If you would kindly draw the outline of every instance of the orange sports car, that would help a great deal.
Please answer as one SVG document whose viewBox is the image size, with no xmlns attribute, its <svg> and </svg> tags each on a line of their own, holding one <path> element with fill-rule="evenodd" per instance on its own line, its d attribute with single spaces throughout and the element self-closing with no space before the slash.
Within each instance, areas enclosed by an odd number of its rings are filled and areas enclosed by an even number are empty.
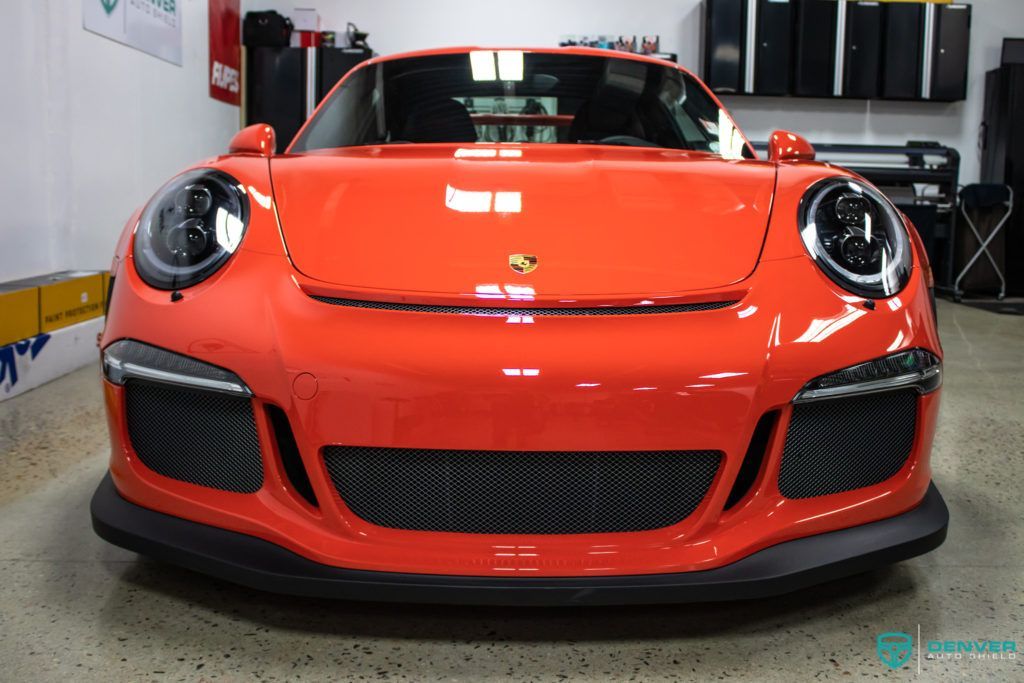
<svg viewBox="0 0 1024 683">
<path fill-rule="evenodd" d="M 91 502 L 94 527 L 101 537 L 136 552 L 261 589 L 340 598 L 505 604 L 703 601 L 772 595 L 910 558 L 942 544 L 949 516 L 928 467 L 943 375 L 929 265 L 915 228 L 874 186 L 844 169 L 814 162 L 814 148 L 794 133 L 776 132 L 762 160 L 714 95 L 688 71 L 658 59 L 592 49 L 501 49 L 455 48 L 374 59 L 349 72 L 281 154 L 274 154 L 274 132 L 261 124 L 239 132 L 226 155 L 205 161 L 169 181 L 126 225 L 114 257 L 102 359 L 112 450 L 110 469 Z"/>
</svg>

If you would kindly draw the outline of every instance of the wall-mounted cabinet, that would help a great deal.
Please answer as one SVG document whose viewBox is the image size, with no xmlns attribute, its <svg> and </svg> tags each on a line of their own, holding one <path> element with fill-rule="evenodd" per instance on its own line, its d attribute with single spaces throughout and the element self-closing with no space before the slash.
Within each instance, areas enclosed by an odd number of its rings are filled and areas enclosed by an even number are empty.
<svg viewBox="0 0 1024 683">
<path fill-rule="evenodd" d="M 745 36 L 747 0 L 718 0 L 706 6 L 705 27 L 707 37 L 704 47 L 705 81 L 715 92 L 728 93 L 744 92 L 744 65 L 746 61 L 746 40 Z"/>
<path fill-rule="evenodd" d="M 372 56 L 368 51 L 339 48 L 247 47 L 244 93 L 245 103 L 244 119 L 246 124 L 267 123 L 275 128 L 278 153 L 282 152 L 314 109 L 340 78 L 356 65 Z"/>
<path fill-rule="evenodd" d="M 912 99 L 920 97 L 922 92 L 921 77 L 925 59 L 924 45 L 925 23 L 925 8 L 923 4 L 907 3 L 886 4 L 883 13 L 883 56 L 881 74 L 881 97 L 887 99 Z"/>
<path fill-rule="evenodd" d="M 883 35 L 883 7 L 878 2 L 856 2 L 847 4 L 844 53 L 843 61 L 844 68 L 841 92 L 848 97 L 867 99 L 877 98 L 880 94 Z"/>
<path fill-rule="evenodd" d="M 931 98 L 946 101 L 965 100 L 966 94 L 971 8 L 967 5 L 935 5 L 935 16 L 934 43 L 932 47 L 932 65 Z"/>
<path fill-rule="evenodd" d="M 835 94 L 836 53 L 839 3 L 834 0 L 798 0 L 794 3 L 795 17 L 795 49 L 793 94 L 800 96 L 827 97 Z"/>
<path fill-rule="evenodd" d="M 704 60 L 703 71 L 707 83 L 715 92 L 757 95 L 876 99 L 957 101 L 966 97 L 971 5 L 963 3 L 939 4 L 928 2 L 879 2 L 872 0 L 705 0 Z"/>
<path fill-rule="evenodd" d="M 767 95 L 782 95 L 790 93 L 792 80 L 792 66 L 793 22 L 792 3 L 773 0 L 756 0 L 752 4 L 756 9 L 756 46 L 753 52 L 753 61 L 761 67 L 754 70 L 755 91 Z"/>
</svg>

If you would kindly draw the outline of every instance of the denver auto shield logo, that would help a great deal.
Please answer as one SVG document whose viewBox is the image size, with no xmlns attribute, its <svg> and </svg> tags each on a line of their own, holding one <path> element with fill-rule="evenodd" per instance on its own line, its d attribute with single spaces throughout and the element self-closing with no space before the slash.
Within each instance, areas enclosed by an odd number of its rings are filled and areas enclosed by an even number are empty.
<svg viewBox="0 0 1024 683">
<path fill-rule="evenodd" d="M 897 669 L 904 665 L 910 658 L 912 654 L 913 640 L 910 634 L 899 632 L 888 632 L 877 635 L 876 650 L 881 662 L 893 669 Z"/>
<path fill-rule="evenodd" d="M 537 268 L 538 264 L 538 259 L 536 255 L 524 254 L 513 254 L 509 256 L 509 266 L 516 272 L 522 274 L 526 274 L 531 272 Z"/>
<path fill-rule="evenodd" d="M 119 0 L 99 0 L 104 10 L 108 16 L 112 14 L 117 5 Z"/>
</svg>

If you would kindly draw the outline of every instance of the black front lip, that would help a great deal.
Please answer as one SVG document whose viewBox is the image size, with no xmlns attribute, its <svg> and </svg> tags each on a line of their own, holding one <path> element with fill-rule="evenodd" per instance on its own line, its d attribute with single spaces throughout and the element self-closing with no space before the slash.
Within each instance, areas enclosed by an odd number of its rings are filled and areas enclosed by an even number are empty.
<svg viewBox="0 0 1024 683">
<path fill-rule="evenodd" d="M 107 473 L 90 502 L 95 533 L 111 543 L 154 558 L 260 590 L 295 595 L 344 599 L 428 603 L 508 605 L 597 605 L 701 602 L 768 597 L 856 574 L 923 554 L 941 545 L 947 533 L 948 509 L 933 483 L 919 506 L 903 514 L 868 524 L 781 543 L 719 568 L 685 573 L 592 577 L 518 578 L 411 574 L 344 569 L 317 563 L 264 540 L 160 513 L 132 504 L 121 497 Z"/>
</svg>

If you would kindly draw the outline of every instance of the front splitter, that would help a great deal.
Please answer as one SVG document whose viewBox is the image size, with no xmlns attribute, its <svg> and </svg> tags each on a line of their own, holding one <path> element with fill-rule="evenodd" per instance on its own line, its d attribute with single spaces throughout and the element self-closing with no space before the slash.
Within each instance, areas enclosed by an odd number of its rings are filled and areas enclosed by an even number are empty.
<svg viewBox="0 0 1024 683">
<path fill-rule="evenodd" d="M 420 603 L 507 605 L 602 605 L 706 602 L 769 597 L 853 575 L 921 555 L 941 545 L 947 533 L 948 509 L 933 483 L 920 504 L 906 513 L 876 522 L 781 543 L 716 569 L 681 573 L 590 577 L 518 578 L 398 573 L 345 569 L 317 563 L 259 538 L 170 516 L 133 504 L 120 496 L 108 472 L 90 501 L 94 531 L 107 541 L 143 555 L 260 590 L 293 595 L 342 599 Z"/>
</svg>

